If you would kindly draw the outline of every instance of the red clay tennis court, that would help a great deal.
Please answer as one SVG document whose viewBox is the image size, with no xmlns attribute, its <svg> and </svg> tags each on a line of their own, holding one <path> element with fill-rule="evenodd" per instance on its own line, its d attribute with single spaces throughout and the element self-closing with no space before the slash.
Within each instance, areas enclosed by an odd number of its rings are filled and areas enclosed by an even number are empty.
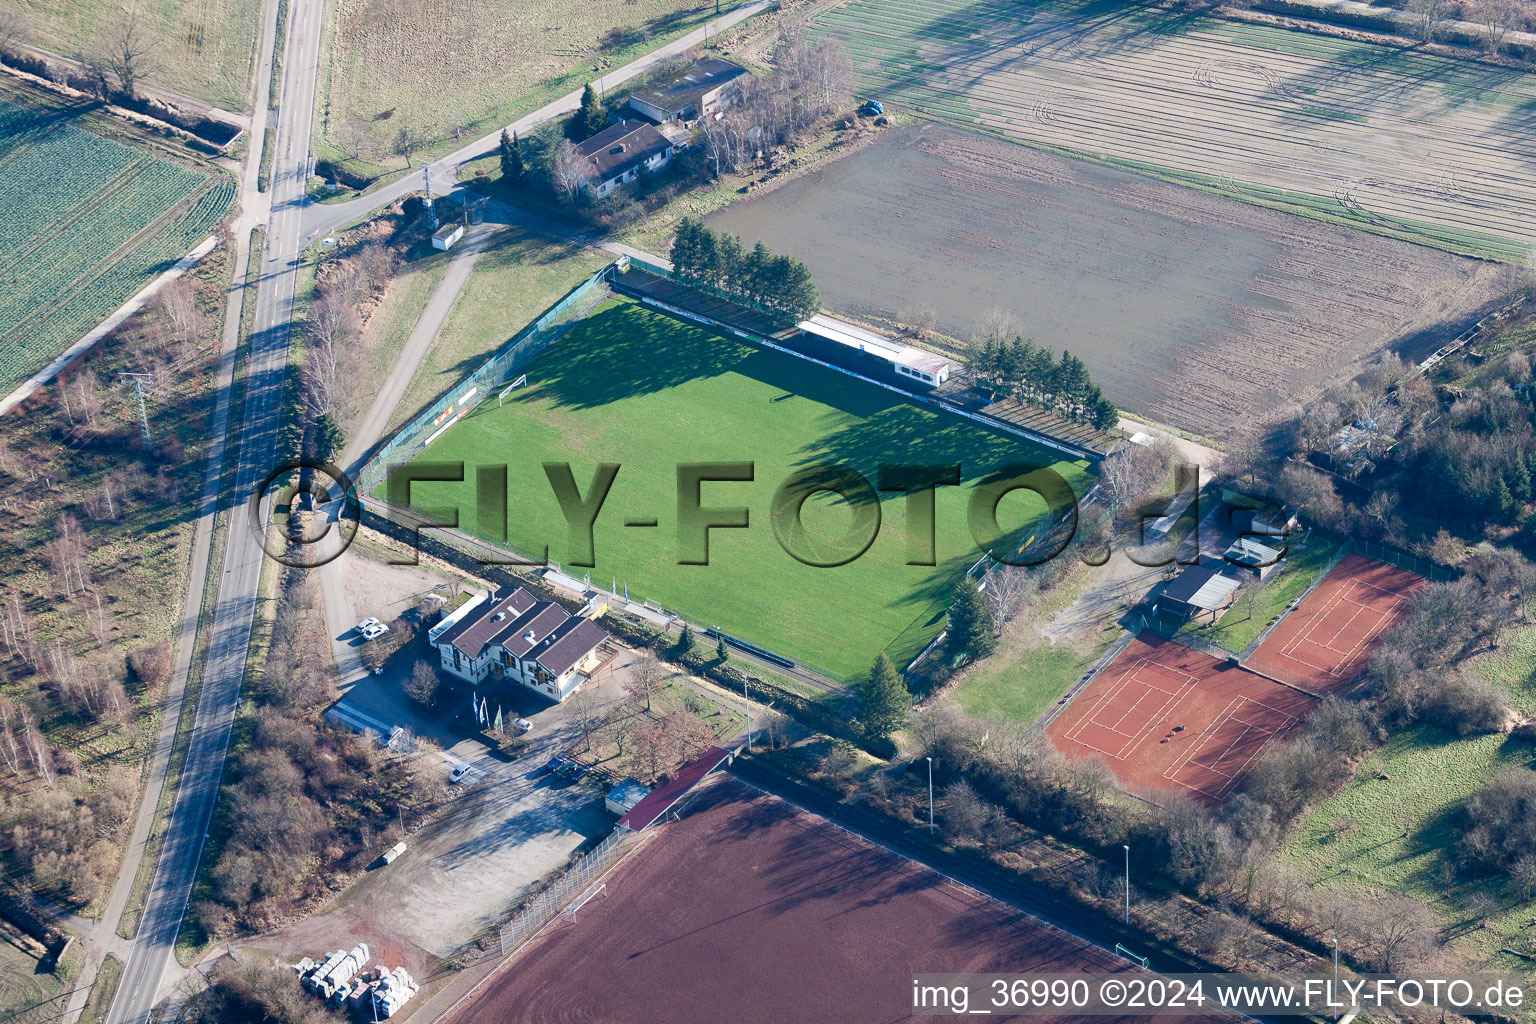
<svg viewBox="0 0 1536 1024">
<path fill-rule="evenodd" d="M 1363 671 L 1376 638 L 1405 615 L 1411 594 L 1426 582 L 1422 577 L 1354 553 L 1341 560 L 1316 588 L 1274 630 L 1251 655 L 1246 664 L 1257 671 L 1316 693 L 1347 686 Z"/>
<path fill-rule="evenodd" d="M 1100 757 L 1129 790 L 1154 789 L 1181 792 L 1208 804 L 1224 800 L 1270 740 L 1288 730 L 1314 706 L 1315 698 L 1239 667 L 1145 633 L 1123 650 L 1045 731 L 1056 749 L 1072 757 Z"/>
<path fill-rule="evenodd" d="M 1127 961 L 994 901 L 728 776 L 716 775 L 702 784 L 679 820 L 653 826 L 659 831 L 605 879 L 607 889 L 570 917 L 559 916 L 451 1019 L 457 1024 L 548 1022 L 711 1024 L 727 1021 L 749 1024 L 889 1023 L 935 1019 L 913 1015 L 913 976 L 919 973 L 984 972 L 1108 973 L 1131 969 Z M 1094 1024 L 1125 1023 L 1134 1018 L 1091 1018 Z"/>
</svg>

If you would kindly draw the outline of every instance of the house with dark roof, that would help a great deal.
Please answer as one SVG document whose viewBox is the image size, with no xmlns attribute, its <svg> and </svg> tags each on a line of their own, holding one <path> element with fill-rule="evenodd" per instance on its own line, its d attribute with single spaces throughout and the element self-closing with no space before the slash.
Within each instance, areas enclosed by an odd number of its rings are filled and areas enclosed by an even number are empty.
<svg viewBox="0 0 1536 1024">
<path fill-rule="evenodd" d="M 582 164 L 583 187 L 599 198 L 605 198 L 622 185 L 636 180 L 642 168 L 654 171 L 666 167 L 678 148 L 651 124 L 637 120 L 626 119 L 608 127 L 576 147 L 576 154 Z"/>
<path fill-rule="evenodd" d="M 575 691 L 598 663 L 597 649 L 609 635 L 591 619 L 573 615 L 554 602 L 539 600 L 522 587 L 505 587 L 477 596 L 429 632 L 429 643 L 439 651 L 442 669 L 477 686 L 490 679 L 518 683 L 558 703 Z"/>
<path fill-rule="evenodd" d="M 739 100 L 741 80 L 749 74 L 745 68 L 718 58 L 706 56 L 699 58 L 672 75 L 646 88 L 635 91 L 628 98 L 628 106 L 641 115 L 660 124 L 672 121 L 689 122 L 716 117 L 726 108 Z"/>
</svg>

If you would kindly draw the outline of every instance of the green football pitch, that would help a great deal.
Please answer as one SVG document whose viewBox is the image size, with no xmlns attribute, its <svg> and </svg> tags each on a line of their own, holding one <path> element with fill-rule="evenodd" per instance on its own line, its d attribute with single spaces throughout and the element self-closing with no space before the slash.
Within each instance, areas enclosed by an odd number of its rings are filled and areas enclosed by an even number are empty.
<svg viewBox="0 0 1536 1024">
<path fill-rule="evenodd" d="M 1080 496 L 1091 482 L 1087 462 L 1062 461 L 1050 450 L 798 359 L 665 316 L 625 299 L 606 303 L 572 326 L 527 367 L 528 383 L 508 394 L 504 404 L 489 400 L 417 455 L 415 462 L 464 462 L 464 483 L 415 481 L 409 499 L 418 510 L 458 508 L 460 529 L 495 540 L 496 522 L 477 523 L 476 468 L 507 466 L 507 547 L 523 555 L 543 553 L 577 577 L 589 571 L 594 585 L 627 587 L 632 600 L 642 598 L 844 680 L 861 676 L 883 649 L 900 667 L 938 634 L 955 581 L 981 555 L 966 514 L 975 484 L 1003 468 L 1024 463 L 1052 466 Z M 934 566 L 908 565 L 907 497 L 899 491 L 881 491 L 879 532 L 863 556 L 833 569 L 805 565 L 781 548 L 768 516 L 777 488 L 797 470 L 830 462 L 848 466 L 874 481 L 880 464 L 960 466 L 962 483 L 936 489 Z M 710 530 L 707 565 L 680 564 L 677 464 L 703 462 L 752 462 L 752 482 L 704 482 L 699 496 L 704 507 L 747 507 L 748 528 Z M 598 463 L 620 464 L 593 528 L 593 568 L 573 567 L 569 528 L 542 464 L 567 461 L 582 496 L 588 496 Z M 855 512 L 831 491 L 807 500 L 801 518 L 806 535 L 842 552 Z M 1044 517 L 1045 501 L 1022 489 L 1005 496 L 997 507 L 999 527 L 1025 541 Z M 655 519 L 655 527 L 625 525 L 630 521 Z"/>
</svg>

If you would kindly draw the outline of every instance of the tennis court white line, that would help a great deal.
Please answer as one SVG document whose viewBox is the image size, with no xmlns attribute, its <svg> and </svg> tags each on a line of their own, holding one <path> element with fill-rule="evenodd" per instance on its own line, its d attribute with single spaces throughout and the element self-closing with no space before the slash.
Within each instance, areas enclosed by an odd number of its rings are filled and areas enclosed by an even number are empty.
<svg viewBox="0 0 1536 1024">
<path fill-rule="evenodd" d="M 1065 735 L 1067 739 L 1116 760 L 1123 760 L 1131 750 L 1150 734 L 1159 718 L 1179 703 L 1196 684 L 1196 677 L 1142 657 L 1120 677 L 1114 688 L 1101 699 L 1092 712 Z M 1114 702 L 1133 681 L 1148 691 L 1165 694 L 1165 700 L 1159 708 L 1147 716 L 1138 730 L 1133 733 L 1122 732 L 1119 727 L 1124 720 L 1143 706 L 1141 696 L 1111 725 L 1097 720 L 1098 714 L 1108 705 Z M 1169 691 L 1148 681 L 1137 678 L 1136 673 L 1146 665 L 1152 665 L 1165 671 L 1184 676 L 1186 682 L 1176 691 Z M 1080 734 L 1091 725 L 1125 738 L 1126 742 L 1115 753 L 1080 738 Z"/>
<path fill-rule="evenodd" d="M 1337 677 L 1343 675 L 1393 619 L 1404 601 L 1403 597 L 1363 580 L 1350 579 L 1314 617 L 1306 631 L 1293 637 L 1279 652 L 1281 656 L 1316 672 Z M 1326 644 L 1312 638 L 1329 615 L 1346 602 L 1356 610 L 1342 626 L 1337 628 Z M 1352 628 L 1363 612 L 1378 616 L 1375 624 L 1364 631 L 1348 649 L 1335 648 L 1332 643 L 1342 634 L 1353 631 Z M 1300 647 L 1307 643 L 1340 656 L 1340 660 L 1331 668 L 1316 664 L 1298 655 Z M 1351 596 L 1358 588 L 1368 588 L 1376 593 L 1393 599 L 1391 606 L 1385 609 L 1366 604 Z"/>
<path fill-rule="evenodd" d="M 1214 799 L 1222 799 L 1233 787 L 1267 745 L 1268 740 L 1290 729 L 1296 720 L 1295 716 L 1248 697 L 1239 696 L 1234 698 L 1217 718 L 1203 731 L 1194 744 L 1163 773 L 1165 778 L 1191 791 L 1201 793 Z M 1266 740 L 1255 749 L 1234 772 L 1230 774 L 1194 758 L 1209 737 L 1213 735 L 1230 720 L 1236 720 L 1245 730 L 1213 759 L 1218 761 L 1254 731 L 1265 732 Z M 1214 793 L 1178 779 L 1174 775 L 1190 764 L 1227 779 Z M 1237 710 L 1243 702 L 1284 717 L 1284 723 L 1275 727 L 1254 725 L 1236 717 Z"/>
</svg>

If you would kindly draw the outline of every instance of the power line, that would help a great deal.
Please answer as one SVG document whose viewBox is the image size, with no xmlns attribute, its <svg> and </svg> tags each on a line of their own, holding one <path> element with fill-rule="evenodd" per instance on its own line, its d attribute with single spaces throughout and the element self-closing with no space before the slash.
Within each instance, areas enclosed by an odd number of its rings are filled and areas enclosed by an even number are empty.
<svg viewBox="0 0 1536 1024">
<path fill-rule="evenodd" d="M 152 375 L 147 373 L 129 372 L 123 371 L 118 375 L 130 378 L 137 398 L 144 446 L 146 450 L 152 449 L 152 441 L 148 423 L 143 384 L 143 380 L 153 380 Z"/>
</svg>

